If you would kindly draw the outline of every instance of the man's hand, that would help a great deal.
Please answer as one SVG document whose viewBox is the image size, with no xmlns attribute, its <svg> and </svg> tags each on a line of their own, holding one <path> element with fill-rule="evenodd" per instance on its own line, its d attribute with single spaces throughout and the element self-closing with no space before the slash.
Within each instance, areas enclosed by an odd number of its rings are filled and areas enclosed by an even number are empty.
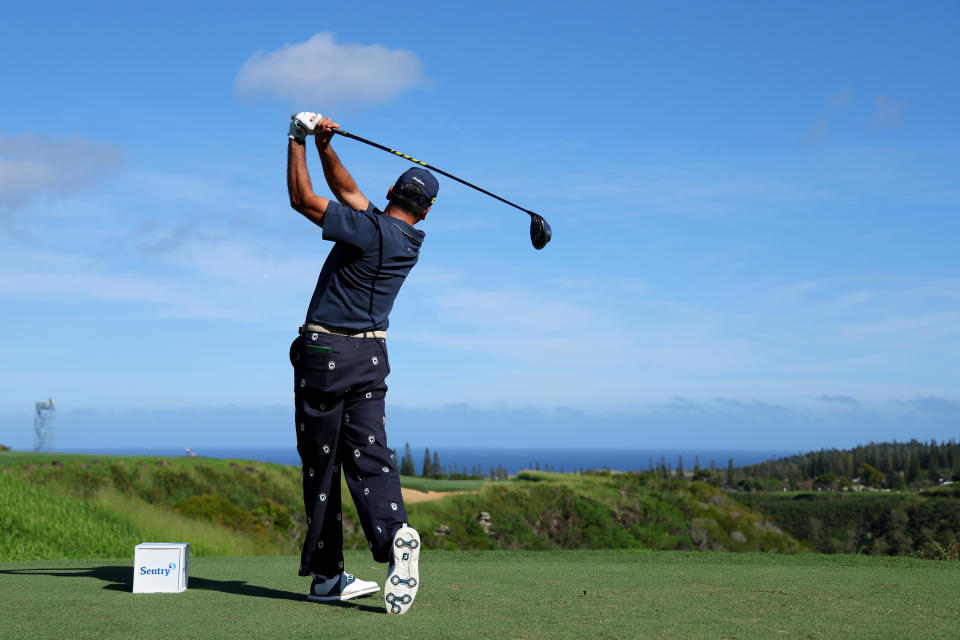
<svg viewBox="0 0 960 640">
<path fill-rule="evenodd" d="M 323 118 L 318 115 L 318 120 L 314 128 L 316 144 L 323 168 L 325 179 L 330 189 L 338 201 L 348 207 L 359 210 L 365 210 L 369 205 L 369 201 L 360 191 L 352 177 L 342 165 L 337 155 L 330 144 L 335 130 L 339 129 L 340 125 L 329 118 Z"/>
<path fill-rule="evenodd" d="M 316 143 L 318 150 L 322 150 L 328 146 L 334 134 L 332 130 L 340 128 L 340 124 L 335 122 L 330 118 L 323 118 L 318 115 L 319 120 L 315 126 L 314 131 L 316 135 Z"/>
<path fill-rule="evenodd" d="M 301 112 L 292 116 L 288 133 L 288 137 L 298 142 L 302 143 L 307 135 L 317 134 L 316 125 L 322 118 L 321 114 L 310 112 Z"/>
</svg>

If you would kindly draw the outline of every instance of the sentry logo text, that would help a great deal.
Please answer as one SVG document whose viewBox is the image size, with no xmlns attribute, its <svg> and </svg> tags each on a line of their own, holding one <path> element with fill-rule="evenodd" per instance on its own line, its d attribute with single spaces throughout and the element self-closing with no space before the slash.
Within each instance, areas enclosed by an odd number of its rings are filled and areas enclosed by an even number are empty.
<svg viewBox="0 0 960 640">
<path fill-rule="evenodd" d="M 152 569 L 145 566 L 140 566 L 140 575 L 156 575 L 169 576 L 172 570 L 176 569 L 176 563 L 170 563 L 168 568 L 158 568 Z"/>
</svg>

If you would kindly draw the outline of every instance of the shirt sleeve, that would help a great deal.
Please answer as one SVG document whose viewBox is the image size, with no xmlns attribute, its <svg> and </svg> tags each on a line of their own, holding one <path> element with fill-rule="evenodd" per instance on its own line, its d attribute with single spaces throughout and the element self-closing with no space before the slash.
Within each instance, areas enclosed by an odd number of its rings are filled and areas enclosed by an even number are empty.
<svg viewBox="0 0 960 640">
<path fill-rule="evenodd" d="M 378 225 L 375 216 L 381 213 L 371 202 L 365 211 L 355 210 L 342 205 L 334 201 L 330 201 L 324 214 L 323 225 L 323 239 L 339 242 L 344 242 L 365 251 L 371 250 L 376 246 L 378 239 Z"/>
</svg>

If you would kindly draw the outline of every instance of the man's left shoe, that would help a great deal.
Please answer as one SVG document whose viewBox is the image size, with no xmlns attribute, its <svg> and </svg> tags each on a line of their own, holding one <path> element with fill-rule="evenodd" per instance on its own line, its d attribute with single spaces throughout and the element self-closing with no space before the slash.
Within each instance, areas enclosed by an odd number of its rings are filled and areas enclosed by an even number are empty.
<svg viewBox="0 0 960 640">
<path fill-rule="evenodd" d="M 398 614 L 406 613 L 416 596 L 419 585 L 419 571 L 418 567 L 420 548 L 420 538 L 416 530 L 405 525 L 395 533 L 391 547 L 391 562 L 384 587 L 384 600 L 387 613 Z"/>
<path fill-rule="evenodd" d="M 315 576 L 312 583 L 307 599 L 316 602 L 326 602 L 346 600 L 372 594 L 381 589 L 376 582 L 361 580 L 346 572 L 342 572 L 330 579 L 323 576 Z"/>
</svg>

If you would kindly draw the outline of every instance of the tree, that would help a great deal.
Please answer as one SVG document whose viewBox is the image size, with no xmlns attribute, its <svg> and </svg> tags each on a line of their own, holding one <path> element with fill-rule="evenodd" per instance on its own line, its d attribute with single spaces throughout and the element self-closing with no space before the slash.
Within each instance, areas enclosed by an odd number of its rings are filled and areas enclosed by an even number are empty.
<svg viewBox="0 0 960 640">
<path fill-rule="evenodd" d="M 836 486 L 840 477 L 836 472 L 826 472 L 814 479 L 814 486 L 819 488 L 834 489 Z"/>
<path fill-rule="evenodd" d="M 431 469 L 431 477 L 436 478 L 440 478 L 443 476 L 443 472 L 442 468 L 440 464 L 438 452 L 434 451 L 432 460 Z"/>
<path fill-rule="evenodd" d="M 728 462 L 727 477 L 727 484 L 730 488 L 734 488 L 736 485 L 736 476 L 732 458 L 730 458 Z"/>
<path fill-rule="evenodd" d="M 405 445 L 404 453 L 400 465 L 400 475 L 415 476 L 416 474 L 414 462 L 412 457 L 411 448 L 408 442 Z"/>
<path fill-rule="evenodd" d="M 699 469 L 694 472 L 693 479 L 695 481 L 704 482 L 715 485 L 719 484 L 719 474 L 716 474 L 708 469 Z"/>
<path fill-rule="evenodd" d="M 678 465 L 676 469 L 676 473 L 678 478 L 682 480 L 685 479 L 685 472 L 684 470 L 682 456 L 679 456 L 678 461 Z"/>
<path fill-rule="evenodd" d="M 423 463 L 422 472 L 422 477 L 432 477 L 432 465 L 429 448 L 425 448 L 425 455 Z"/>
<path fill-rule="evenodd" d="M 862 467 L 860 471 L 863 482 L 868 486 L 877 488 L 882 487 L 886 477 L 886 475 L 872 465 L 865 463 Z"/>
<path fill-rule="evenodd" d="M 911 453 L 908 459 L 906 467 L 905 479 L 908 484 L 912 483 L 917 480 L 920 474 L 921 467 L 920 466 L 919 456 L 915 453 Z"/>
</svg>

